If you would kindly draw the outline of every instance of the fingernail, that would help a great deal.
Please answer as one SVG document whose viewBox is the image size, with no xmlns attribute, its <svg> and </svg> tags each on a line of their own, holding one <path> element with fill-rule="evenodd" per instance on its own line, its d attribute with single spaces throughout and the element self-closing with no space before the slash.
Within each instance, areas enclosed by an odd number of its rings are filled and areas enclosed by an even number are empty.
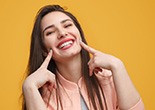
<svg viewBox="0 0 155 110">
<path fill-rule="evenodd" d="M 57 87 L 56 82 L 54 85 L 55 90 Z"/>
<path fill-rule="evenodd" d="M 93 74 L 91 69 L 89 69 L 89 75 L 92 76 L 92 74 Z"/>
<path fill-rule="evenodd" d="M 51 49 L 50 47 L 48 55 L 49 54 L 53 53 L 52 52 L 52 47 Z"/>
<path fill-rule="evenodd" d="M 79 41 L 82 42 L 82 39 L 80 37 Z"/>
</svg>

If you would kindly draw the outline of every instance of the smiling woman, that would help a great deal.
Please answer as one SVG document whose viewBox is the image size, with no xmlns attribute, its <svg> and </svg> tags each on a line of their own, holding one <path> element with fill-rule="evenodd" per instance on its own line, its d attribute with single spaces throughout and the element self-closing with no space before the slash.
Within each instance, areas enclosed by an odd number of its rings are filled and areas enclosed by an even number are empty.
<svg viewBox="0 0 155 110">
<path fill-rule="evenodd" d="M 23 102 L 23 110 L 76 110 L 118 110 L 122 109 L 129 110 L 144 110 L 143 103 L 139 94 L 132 83 L 130 79 L 122 61 L 115 57 L 111 55 L 106 54 L 86 45 L 87 44 L 82 30 L 80 25 L 77 20 L 72 14 L 68 12 L 58 5 L 49 5 L 44 7 L 38 12 L 32 33 L 31 40 L 31 46 L 29 62 L 28 69 L 28 74 L 23 84 L 23 93 L 24 97 Z M 92 58 L 90 58 L 89 54 L 92 54 Z"/>
<path fill-rule="evenodd" d="M 81 48 L 79 44 L 80 34 L 77 28 L 74 24 L 72 19 L 68 16 L 65 14 L 61 12 L 56 12 L 58 11 L 49 13 L 45 16 L 43 18 L 41 22 L 41 26 L 43 34 L 44 43 L 47 50 L 49 51 L 50 49 L 51 48 L 53 52 L 53 56 L 51 57 L 55 58 L 53 59 L 59 62 L 63 62 L 61 61 L 66 57 L 70 58 L 69 54 L 72 55 L 79 53 L 80 53 Z"/>
</svg>

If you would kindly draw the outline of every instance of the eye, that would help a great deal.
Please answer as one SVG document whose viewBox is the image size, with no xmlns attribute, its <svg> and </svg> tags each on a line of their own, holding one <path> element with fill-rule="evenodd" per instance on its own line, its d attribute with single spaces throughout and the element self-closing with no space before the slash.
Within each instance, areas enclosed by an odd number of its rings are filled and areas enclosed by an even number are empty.
<svg viewBox="0 0 155 110">
<path fill-rule="evenodd" d="M 46 36 L 48 36 L 54 33 L 56 31 L 50 31 L 46 33 Z"/>
<path fill-rule="evenodd" d="M 73 24 L 72 25 L 71 23 L 66 25 L 63 27 L 67 28 L 72 26 Z"/>
</svg>

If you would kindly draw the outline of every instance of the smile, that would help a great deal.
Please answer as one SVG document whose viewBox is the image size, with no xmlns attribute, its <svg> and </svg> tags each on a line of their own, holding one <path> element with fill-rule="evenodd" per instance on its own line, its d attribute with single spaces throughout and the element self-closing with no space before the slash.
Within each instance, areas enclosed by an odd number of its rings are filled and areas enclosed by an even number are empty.
<svg viewBox="0 0 155 110">
<path fill-rule="evenodd" d="M 68 40 L 64 40 L 59 43 L 57 47 L 60 49 L 64 49 L 63 50 L 70 48 L 73 44 L 74 43 L 73 39 L 66 39 Z"/>
</svg>

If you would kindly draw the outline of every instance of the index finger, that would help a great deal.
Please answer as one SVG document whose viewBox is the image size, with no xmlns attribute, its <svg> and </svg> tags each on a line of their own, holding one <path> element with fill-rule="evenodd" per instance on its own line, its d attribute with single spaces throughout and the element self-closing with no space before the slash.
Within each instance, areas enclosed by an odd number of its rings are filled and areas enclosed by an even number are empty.
<svg viewBox="0 0 155 110">
<path fill-rule="evenodd" d="M 80 42 L 81 46 L 87 51 L 92 54 L 95 54 L 96 52 L 96 50 L 82 42 L 81 40 Z"/>
<path fill-rule="evenodd" d="M 50 50 L 50 51 L 42 64 L 41 67 L 43 67 L 47 68 L 50 61 L 52 57 L 52 50 Z"/>
</svg>

